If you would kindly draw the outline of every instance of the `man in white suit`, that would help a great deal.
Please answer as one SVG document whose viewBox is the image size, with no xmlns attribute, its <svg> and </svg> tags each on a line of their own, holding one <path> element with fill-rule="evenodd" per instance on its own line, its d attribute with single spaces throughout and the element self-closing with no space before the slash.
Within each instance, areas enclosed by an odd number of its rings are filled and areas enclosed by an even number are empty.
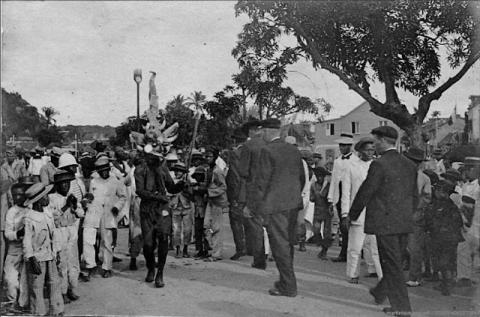
<svg viewBox="0 0 480 317">
<path fill-rule="evenodd" d="M 359 140 L 356 144 L 354 148 L 358 153 L 359 159 L 351 162 L 346 168 L 344 178 L 342 182 L 342 192 L 341 209 L 342 221 L 341 225 L 346 231 L 348 228 L 348 241 L 347 258 L 346 275 L 350 283 L 357 284 L 359 279 L 359 275 L 361 251 L 363 249 L 369 275 L 367 276 L 382 278 L 382 273 L 375 235 L 364 234 L 365 208 L 362 212 L 357 220 L 352 221 L 347 217 L 352 203 L 361 185 L 367 177 L 368 171 L 375 152 L 374 145 L 374 138 L 366 137 Z"/>
<path fill-rule="evenodd" d="M 332 171 L 331 184 L 328 195 L 328 201 L 331 205 L 331 207 L 341 220 L 341 203 L 342 195 L 341 184 L 343 180 L 346 168 L 354 161 L 358 160 L 358 158 L 351 150 L 353 143 L 353 135 L 342 133 L 341 138 L 335 141 L 339 144 L 339 148 L 342 155 L 335 159 Z M 341 228 L 342 240 L 342 247 L 339 256 L 333 259 L 334 262 L 346 262 L 346 258 L 348 239 L 348 230 L 346 231 Z"/>
</svg>

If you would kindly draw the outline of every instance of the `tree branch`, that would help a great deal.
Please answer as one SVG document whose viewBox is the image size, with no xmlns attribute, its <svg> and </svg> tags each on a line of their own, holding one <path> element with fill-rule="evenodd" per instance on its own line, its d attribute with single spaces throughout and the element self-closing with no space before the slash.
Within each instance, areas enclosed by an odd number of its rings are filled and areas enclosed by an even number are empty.
<svg viewBox="0 0 480 317">
<path fill-rule="evenodd" d="M 480 57 L 480 50 L 478 50 L 471 54 L 467 60 L 464 65 L 455 76 L 451 77 L 444 83 L 436 89 L 430 93 L 421 97 L 418 103 L 418 110 L 414 116 L 417 123 L 422 123 L 426 116 L 430 108 L 431 102 L 439 99 L 446 90 L 459 81 Z"/>
</svg>

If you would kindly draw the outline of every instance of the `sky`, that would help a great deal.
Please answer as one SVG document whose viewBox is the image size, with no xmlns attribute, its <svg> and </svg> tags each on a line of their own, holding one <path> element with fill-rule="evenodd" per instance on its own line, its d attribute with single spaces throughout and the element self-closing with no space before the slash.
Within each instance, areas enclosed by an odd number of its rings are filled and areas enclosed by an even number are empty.
<svg viewBox="0 0 480 317">
<path fill-rule="evenodd" d="M 244 24 L 248 22 L 246 15 L 235 17 L 234 1 L 189 2 L 185 1 L 168 2 L 88 1 L 69 2 L 65 1 L 51 2 L 1 1 L 2 47 L 2 71 L 1 86 L 8 91 L 20 93 L 23 98 L 38 108 L 50 106 L 58 110 L 57 124 L 79 124 L 118 125 L 131 115 L 136 115 L 136 85 L 133 79 L 133 70 L 140 67 L 143 71 L 143 80 L 140 87 L 141 113 L 148 107 L 148 70 L 157 71 L 157 90 L 161 106 L 178 94 L 188 96 L 194 91 L 202 91 L 208 98 L 231 82 L 231 76 L 238 71 L 238 64 L 230 53 Z M 329 119 L 344 114 L 364 101 L 359 95 L 352 91 L 335 76 L 324 70 L 315 71 L 309 62 L 301 61 L 290 67 L 287 83 L 298 93 L 314 99 L 322 97 L 334 106 Z M 478 61 L 467 74 L 444 94 L 440 100 L 433 103 L 430 111 L 439 110 L 443 116 L 449 116 L 456 104 L 458 113 L 463 114 L 469 104 L 469 95 L 480 94 L 480 66 Z M 411 110 L 417 103 L 418 98 L 399 91 L 400 98 Z M 372 85 L 372 93 L 382 100 L 383 96 L 381 85 Z M 455 70 L 445 69 L 439 84 L 454 74 Z"/>
</svg>

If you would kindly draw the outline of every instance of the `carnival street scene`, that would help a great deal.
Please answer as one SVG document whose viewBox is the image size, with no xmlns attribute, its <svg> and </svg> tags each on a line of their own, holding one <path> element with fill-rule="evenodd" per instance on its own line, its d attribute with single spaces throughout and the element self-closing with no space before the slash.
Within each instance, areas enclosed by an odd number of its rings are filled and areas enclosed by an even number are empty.
<svg viewBox="0 0 480 317">
<path fill-rule="evenodd" d="M 287 1 L 1 1 L 0 205 L 0 316 L 262 316 L 480 316 L 480 61 L 480 1 L 441 0 Z"/>
</svg>

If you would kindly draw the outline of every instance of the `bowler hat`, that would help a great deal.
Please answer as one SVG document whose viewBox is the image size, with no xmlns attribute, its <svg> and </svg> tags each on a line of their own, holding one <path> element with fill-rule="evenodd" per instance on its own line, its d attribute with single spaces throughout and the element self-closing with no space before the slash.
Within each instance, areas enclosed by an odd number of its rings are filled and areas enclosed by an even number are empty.
<svg viewBox="0 0 480 317">
<path fill-rule="evenodd" d="M 65 171 L 62 170 L 54 174 L 54 182 L 55 184 L 68 181 L 69 182 L 75 179 L 75 178 L 74 174 L 69 172 Z"/>
<path fill-rule="evenodd" d="M 95 170 L 99 171 L 108 170 L 111 168 L 110 164 L 110 160 L 106 157 L 105 156 L 101 156 L 96 160 L 94 164 L 95 166 Z"/>
<path fill-rule="evenodd" d="M 389 138 L 394 139 L 396 140 L 398 137 L 398 133 L 396 129 L 390 126 L 379 126 L 381 127 L 374 128 L 371 132 L 372 135 L 375 135 L 379 137 L 385 137 Z"/>
<path fill-rule="evenodd" d="M 52 190 L 53 186 L 54 185 L 48 185 L 46 186 L 42 183 L 34 183 L 30 188 L 26 190 L 25 195 L 27 199 L 24 204 L 26 206 L 30 205 L 36 202 L 46 195 Z"/>
<path fill-rule="evenodd" d="M 440 176 L 452 182 L 460 181 L 462 178 L 461 173 L 454 169 L 448 169 L 446 172 L 441 174 Z"/>
<path fill-rule="evenodd" d="M 281 123 L 279 119 L 271 118 L 270 118 L 260 122 L 259 126 L 262 128 L 278 129 L 281 127 Z"/>
<path fill-rule="evenodd" d="M 425 158 L 425 151 L 417 147 L 413 146 L 409 148 L 408 151 L 404 152 L 404 155 L 408 158 L 414 161 L 415 161 L 419 162 L 427 160 Z"/>
<path fill-rule="evenodd" d="M 364 145 L 370 143 L 372 144 L 376 141 L 373 138 L 369 137 L 363 137 L 356 143 L 354 147 L 355 151 L 360 151 L 360 150 Z"/>
<path fill-rule="evenodd" d="M 335 140 L 336 143 L 339 144 L 352 145 L 354 142 L 353 135 L 345 133 L 341 133 L 340 135 L 340 139 Z"/>
</svg>

